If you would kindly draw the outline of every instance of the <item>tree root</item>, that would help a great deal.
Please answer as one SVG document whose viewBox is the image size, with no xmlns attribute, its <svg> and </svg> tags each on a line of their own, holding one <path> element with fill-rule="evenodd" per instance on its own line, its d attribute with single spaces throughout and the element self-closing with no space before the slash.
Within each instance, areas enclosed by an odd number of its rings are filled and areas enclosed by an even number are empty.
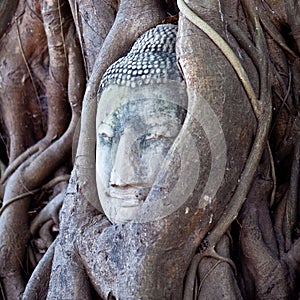
<svg viewBox="0 0 300 300">
<path fill-rule="evenodd" d="M 194 288 L 196 277 L 198 267 L 200 262 L 202 258 L 202 254 L 198 253 L 193 257 L 193 259 L 189 268 L 185 281 L 184 293 L 183 300 L 189 300 L 194 299 Z"/>
<path fill-rule="evenodd" d="M 300 271 L 300 238 L 298 238 L 293 244 L 288 252 L 282 255 L 282 260 L 285 261 L 290 268 L 292 270 L 296 270 L 296 271 L 299 275 Z"/>
<path fill-rule="evenodd" d="M 296 42 L 298 49 L 299 52 L 300 48 L 300 37 L 299 33 L 300 23 L 299 19 L 300 7 L 299 2 L 295 1 L 288 0 L 284 0 L 285 6 L 285 8 L 287 12 L 287 17 L 289 21 L 289 24 L 291 28 L 293 36 Z"/>
<path fill-rule="evenodd" d="M 186 17 L 207 34 L 220 49 L 232 65 L 239 76 L 247 93 L 254 112 L 257 118 L 258 123 L 258 127 L 254 142 L 244 170 L 241 175 L 239 184 L 228 206 L 225 210 L 221 218 L 210 234 L 207 238 L 208 245 L 212 250 L 219 240 L 225 233 L 236 218 L 245 200 L 251 186 L 252 181 L 265 147 L 268 136 L 271 120 L 272 107 L 270 89 L 270 84 L 268 78 L 268 57 L 266 57 L 267 49 L 263 33 L 256 14 L 249 3 L 244 5 L 251 17 L 250 19 L 255 23 L 256 33 L 254 37 L 255 47 L 252 47 L 253 55 L 260 58 L 260 64 L 259 68 L 260 78 L 260 95 L 258 100 L 246 73 L 239 60 L 231 49 L 222 38 L 195 14 L 184 4 L 183 0 L 178 1 L 180 9 Z"/>
<path fill-rule="evenodd" d="M 233 67 L 243 85 L 251 103 L 254 109 L 255 114 L 258 118 L 260 114 L 260 107 L 255 94 L 254 90 L 246 72 L 240 61 L 234 52 L 225 40 L 211 27 L 205 22 L 186 5 L 185 0 L 178 0 L 178 5 L 180 10 L 183 15 L 201 30 L 209 37 L 222 52 L 228 60 Z"/>
<path fill-rule="evenodd" d="M 11 299 L 18 299 L 24 290 L 24 283 L 23 274 L 25 270 L 23 264 L 26 246 L 29 238 L 28 217 L 27 213 L 32 199 L 28 196 L 30 191 L 40 190 L 40 186 L 64 163 L 68 160 L 71 150 L 74 131 L 80 115 L 81 106 L 80 104 L 84 89 L 84 74 L 80 57 L 81 53 L 74 35 L 71 23 L 66 21 L 68 13 L 64 11 L 66 23 L 62 24 L 62 20 L 59 11 L 67 7 L 61 8 L 56 0 L 59 9 L 50 12 L 44 7 L 43 16 L 45 23 L 49 25 L 53 19 L 58 28 L 59 35 L 50 30 L 57 30 L 56 26 L 47 30 L 47 40 L 51 55 L 48 82 L 46 79 L 46 84 L 53 93 L 48 95 L 48 128 L 45 138 L 19 157 L 7 173 L 3 181 L 6 181 L 2 212 L 0 223 L 1 232 L 0 243 L 0 250 L 1 279 L 6 296 Z M 44 225 L 46 231 L 41 229 L 48 248 L 52 238 L 49 234 L 50 221 Z M 54 47 L 57 42 L 62 44 L 62 48 Z M 70 111 L 72 111 L 71 122 L 68 116 Z M 41 4 L 45 5 L 46 0 Z"/>
<path fill-rule="evenodd" d="M 33 14 L 29 6 L 23 1 L 18 1 L 19 4 L 17 9 L 5 36 L 1 39 L 1 76 L 2 80 L 1 85 L 1 113 L 7 133 L 9 137 L 9 161 L 11 162 L 25 150 L 41 138 L 40 133 L 46 128 L 42 128 L 42 124 L 37 124 L 45 115 L 43 98 L 37 95 L 37 91 L 43 95 L 43 83 L 38 80 L 34 73 L 30 68 L 32 64 L 41 64 L 43 69 L 44 65 L 43 60 L 46 54 L 46 42 L 43 25 L 39 17 L 39 12 Z M 38 43 L 36 47 L 32 47 L 32 43 L 36 43 L 36 36 L 38 36 Z M 13 117 L 9 115 L 13 111 Z M 35 97 L 28 97 L 33 94 Z M 19 122 L 14 121 L 15 117 Z M 11 49 L 16 49 L 16 51 L 11 51 Z"/>
<path fill-rule="evenodd" d="M 74 120 L 66 134 L 42 153 L 35 159 L 34 159 L 28 167 L 24 169 L 22 168 L 15 172 L 9 179 L 7 183 L 4 201 L 4 206 L 7 201 L 6 197 L 10 199 L 15 197 L 14 195 L 21 194 L 24 187 L 31 190 L 36 186 L 39 186 L 55 169 L 59 167 L 71 149 L 73 133 L 76 122 L 76 120 Z M 1 239 L 1 244 L 6 244 L 8 239 L 10 245 L 15 245 L 12 242 L 12 233 L 13 231 L 13 236 L 21 234 L 19 238 L 19 244 L 25 245 L 20 247 L 18 252 L 14 249 L 8 250 L 9 248 L 5 251 L 12 251 L 16 253 L 17 257 L 10 256 L 9 262 L 12 263 L 17 258 L 14 264 L 19 265 L 23 259 L 25 246 L 29 238 L 27 231 L 29 232 L 29 228 L 24 224 L 27 224 L 27 213 L 30 202 L 30 198 L 23 198 L 23 200 L 15 202 L 14 204 L 7 207 L 2 214 L 0 222 L 1 231 L 3 235 Z M 7 272 L 6 270 L 11 270 L 12 266 L 7 266 L 6 264 L 2 263 L 1 278 L 5 277 Z M 14 276 L 9 282 L 9 286 L 15 282 L 16 280 L 19 281 L 20 276 Z M 9 259 L 5 253 L 1 251 L 1 261 Z M 49 167 L 51 163 L 51 167 L 43 170 L 41 170 L 41 166 L 48 165 Z M 4 234 L 8 225 L 10 229 L 8 236 Z M 19 297 L 19 292 L 10 296 Z M 20 232 L 20 227 L 24 229 L 26 232 Z M 12 221 L 17 219 L 18 222 Z"/>
<path fill-rule="evenodd" d="M 239 217 L 239 221 L 241 225 L 240 239 L 242 268 L 243 277 L 245 281 L 245 287 L 244 294 L 260 299 L 272 299 L 276 298 L 287 299 L 291 296 L 294 284 L 294 270 L 290 268 L 280 255 L 272 224 L 268 206 L 268 197 L 271 193 L 270 187 L 266 186 L 259 178 L 254 183 L 253 187 L 249 193 L 247 201 L 244 206 Z"/>
<path fill-rule="evenodd" d="M 233 261 L 229 258 L 224 256 L 229 254 L 229 238 L 226 234 L 217 246 L 222 252 L 222 256 L 217 254 L 215 250 L 210 248 L 208 252 L 197 253 L 193 259 L 186 277 L 183 300 L 189 300 L 193 299 L 195 300 L 202 299 L 207 297 L 207 291 L 201 291 L 205 284 L 209 286 L 214 285 L 210 283 L 205 282 L 217 279 L 221 281 L 216 284 L 218 287 L 213 296 L 217 297 L 218 293 L 226 298 L 223 293 L 227 293 L 228 299 L 242 299 L 235 279 L 237 275 L 237 270 Z M 221 263 L 225 263 L 227 265 L 223 271 L 219 267 Z M 226 290 L 226 285 L 230 289 Z M 225 281 L 233 281 L 229 283 Z M 227 268 L 229 264 L 230 268 Z M 230 280 L 228 277 L 229 274 Z"/>
<path fill-rule="evenodd" d="M 53 259 L 56 245 L 57 244 L 56 239 L 51 245 L 46 253 L 35 269 L 28 283 L 22 299 L 25 300 L 31 300 L 35 299 L 37 300 L 42 299 L 46 299 L 47 295 L 50 277 L 52 264 Z M 44 276 L 40 276 L 41 273 Z"/>
<path fill-rule="evenodd" d="M 2 185 L 14 171 L 23 163 L 35 153 L 40 153 L 44 150 L 67 129 L 69 118 L 69 114 L 68 101 L 66 101 L 66 90 L 68 78 L 68 64 L 67 57 L 65 51 L 65 43 L 64 34 L 62 30 L 66 31 L 66 28 L 70 29 L 69 22 L 67 19 L 63 25 L 59 14 L 61 11 L 60 6 L 59 9 L 49 14 L 46 8 L 43 9 L 44 19 L 44 28 L 47 28 L 46 34 L 50 58 L 49 72 L 45 72 L 45 79 L 43 83 L 46 83 L 46 90 L 48 109 L 48 126 L 46 136 L 41 140 L 14 159 L 14 155 L 11 155 L 12 158 L 10 164 L 1 181 Z M 22 50 L 22 59 L 26 66 L 33 88 L 37 94 L 37 88 L 33 78 L 36 74 L 31 74 L 30 66 L 27 61 L 31 58 L 28 53 L 29 52 L 28 48 L 32 49 L 32 45 L 27 42 L 26 37 L 22 37 L 23 42 L 21 42 L 20 32 L 18 30 L 19 43 Z M 60 25 L 52 24 L 51 26 L 46 22 L 50 22 L 52 19 Z M 52 45 L 61 44 L 63 48 L 59 49 Z M 38 94 L 37 97 L 37 102 L 41 101 Z M 74 46 L 75 42 L 72 40 L 72 47 L 75 48 Z M 11 147 L 11 152 L 14 151 L 14 147 Z M 79 90 L 83 88 L 83 83 L 82 85 Z M 79 49 L 79 58 L 81 54 Z M 77 73 L 79 79 L 81 76 Z M 42 1 L 43 5 L 46 1 Z M 63 7 L 67 7 L 65 3 Z M 74 74 L 69 77 L 74 77 Z M 54 32 L 51 30 L 57 30 Z M 68 13 L 65 14 L 67 17 Z"/>
<path fill-rule="evenodd" d="M 75 76 L 75 74 L 70 75 L 68 68 L 68 60 L 65 39 L 65 35 L 70 26 L 70 19 L 68 11 L 67 2 L 58 0 L 50 1 L 43 0 L 41 6 L 42 14 L 47 40 L 49 56 L 49 74 L 45 84 L 47 97 L 48 111 L 48 123 L 47 136 L 51 140 L 61 135 L 67 128 L 69 121 L 69 110 L 67 98 L 67 84 L 69 76 Z M 64 20 L 61 19 L 62 10 L 64 14 Z"/>
<path fill-rule="evenodd" d="M 91 5 L 87 5 L 82 1 L 69 1 L 77 32 L 79 36 L 81 48 L 83 55 L 85 70 L 86 70 L 87 82 L 90 77 L 97 55 L 103 44 L 114 22 L 118 7 L 118 0 L 103 1 L 103 0 L 95 2 Z M 88 20 L 84 19 L 87 14 L 89 16 Z"/>
<path fill-rule="evenodd" d="M 12 198 L 6 201 L 6 202 L 0 209 L 0 216 L 1 216 L 5 209 L 10 205 L 16 201 L 21 200 L 42 190 L 46 190 L 58 183 L 62 181 L 68 180 L 71 177 L 68 175 L 64 176 L 63 176 L 55 178 L 43 186 L 43 187 L 28 191 Z M 57 202 L 60 200 L 56 200 L 54 205 L 58 205 L 56 206 L 62 205 Z"/>
<path fill-rule="evenodd" d="M 29 262 L 33 268 L 36 267 L 37 264 L 41 259 L 54 240 L 53 232 L 52 230 L 54 223 L 52 219 L 50 219 L 44 223 L 40 228 L 39 233 L 39 237 L 31 241 L 32 251 L 32 256 L 30 261 L 29 259 Z"/>
<path fill-rule="evenodd" d="M 59 224 L 58 218 L 58 214 L 63 202 L 63 200 L 65 196 L 65 191 L 64 191 L 59 194 L 46 205 L 38 214 L 31 223 L 30 230 L 31 234 L 34 236 L 42 225 L 46 222 L 51 219 L 53 220 L 54 224 Z"/>
<path fill-rule="evenodd" d="M 14 14 L 18 4 L 18 0 L 12 0 L 14 1 L 9 0 L 5 0 L 0 3 L 0 40 L 7 29 L 7 28 Z"/>
<path fill-rule="evenodd" d="M 50 142 L 42 141 L 41 141 L 29 148 L 21 154 L 13 161 L 10 163 L 6 170 L 1 179 L 0 184 L 4 185 L 7 180 L 13 173 L 16 169 L 35 153 L 40 152 L 47 148 L 48 145 L 49 147 Z"/>
</svg>

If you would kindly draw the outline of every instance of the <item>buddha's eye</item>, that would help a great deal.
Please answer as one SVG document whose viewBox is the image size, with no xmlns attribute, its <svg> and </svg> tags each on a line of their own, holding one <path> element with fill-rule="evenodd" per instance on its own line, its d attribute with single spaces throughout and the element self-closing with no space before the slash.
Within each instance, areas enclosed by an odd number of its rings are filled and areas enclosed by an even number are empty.
<svg viewBox="0 0 300 300">
<path fill-rule="evenodd" d="M 162 134 L 156 133 L 150 133 L 146 134 L 144 138 L 146 142 L 147 141 L 155 141 L 167 139 L 170 139 L 170 137 L 168 137 Z"/>
<path fill-rule="evenodd" d="M 103 124 L 99 127 L 98 132 L 98 139 L 100 143 L 105 144 L 111 144 L 113 140 L 114 134 L 113 130 L 110 126 L 106 124 Z"/>
<path fill-rule="evenodd" d="M 109 136 L 105 133 L 100 133 L 98 136 L 99 140 L 101 143 L 110 144 L 112 143 L 113 137 Z"/>
<path fill-rule="evenodd" d="M 151 128 L 148 133 L 144 136 L 144 140 L 147 141 L 151 142 L 152 141 L 167 141 L 165 140 L 171 141 L 175 139 L 178 133 L 178 131 L 176 127 L 172 126 L 170 126 L 170 124 L 165 125 L 167 126 L 155 126 Z"/>
<path fill-rule="evenodd" d="M 142 139 L 140 141 L 140 145 L 144 147 L 155 147 L 159 145 L 167 145 L 165 146 L 172 144 L 175 138 L 175 137 L 169 135 L 165 133 L 158 131 L 159 132 L 153 131 L 144 135 Z"/>
</svg>

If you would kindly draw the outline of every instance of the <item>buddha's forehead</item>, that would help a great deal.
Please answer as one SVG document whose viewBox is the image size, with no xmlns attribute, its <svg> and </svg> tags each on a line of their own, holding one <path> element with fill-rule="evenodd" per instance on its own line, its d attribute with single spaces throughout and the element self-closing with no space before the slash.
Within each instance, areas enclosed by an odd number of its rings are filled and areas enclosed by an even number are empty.
<svg viewBox="0 0 300 300">
<path fill-rule="evenodd" d="M 97 106 L 97 122 L 98 124 L 103 122 L 112 116 L 117 114 L 122 115 L 125 111 L 129 118 L 134 114 L 137 115 L 137 114 L 150 117 L 154 114 L 169 114 L 178 110 L 185 110 L 187 109 L 185 85 L 182 83 L 169 81 L 169 84 L 156 84 L 138 87 L 134 89 L 130 87 L 123 87 L 112 85 L 109 87 L 102 93 Z"/>
<path fill-rule="evenodd" d="M 104 125 L 108 125 L 114 130 L 120 131 L 120 134 L 124 129 L 129 127 L 135 130 L 140 129 L 145 129 L 159 126 L 163 126 L 169 129 L 169 126 L 179 128 L 182 124 L 185 117 L 186 113 L 185 109 L 173 103 L 150 98 L 147 99 L 127 102 L 126 104 L 120 107 L 107 116 L 103 121 L 99 123 L 100 129 Z"/>
</svg>

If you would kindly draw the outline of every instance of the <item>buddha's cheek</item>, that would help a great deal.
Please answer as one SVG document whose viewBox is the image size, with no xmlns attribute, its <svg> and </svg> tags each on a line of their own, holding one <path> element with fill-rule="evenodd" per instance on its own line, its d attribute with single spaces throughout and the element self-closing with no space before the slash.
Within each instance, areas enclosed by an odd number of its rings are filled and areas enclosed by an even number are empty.
<svg viewBox="0 0 300 300">
<path fill-rule="evenodd" d="M 158 172 L 171 146 L 172 142 L 170 141 L 164 140 L 160 140 L 162 141 L 156 141 L 152 143 L 152 145 L 142 151 L 141 157 L 140 160 L 140 173 L 141 173 L 143 177 L 142 179 L 144 183 L 151 186 L 154 182 Z"/>
<path fill-rule="evenodd" d="M 97 146 L 96 151 L 96 180 L 98 188 L 98 193 L 100 192 L 102 195 L 106 190 L 106 193 L 109 187 L 110 176 L 113 162 L 112 157 L 111 149 L 107 147 L 99 146 Z M 100 186 L 102 188 L 99 190 Z"/>
</svg>

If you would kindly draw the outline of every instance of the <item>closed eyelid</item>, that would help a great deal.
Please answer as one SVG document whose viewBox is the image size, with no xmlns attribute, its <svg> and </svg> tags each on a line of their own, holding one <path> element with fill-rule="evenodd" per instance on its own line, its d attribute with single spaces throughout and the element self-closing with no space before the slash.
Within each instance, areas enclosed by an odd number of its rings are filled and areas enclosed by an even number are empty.
<svg viewBox="0 0 300 300">
<path fill-rule="evenodd" d="M 173 138 L 177 137 L 178 134 L 180 130 L 181 126 L 180 126 L 177 124 L 172 124 L 172 126 L 171 127 L 169 123 L 168 125 L 170 126 L 155 126 L 150 129 L 148 134 L 148 138 L 158 137 Z"/>
<path fill-rule="evenodd" d="M 146 141 L 155 140 L 173 140 L 178 136 L 176 135 L 159 134 L 150 134 L 152 133 L 148 134 L 145 138 Z"/>
</svg>

